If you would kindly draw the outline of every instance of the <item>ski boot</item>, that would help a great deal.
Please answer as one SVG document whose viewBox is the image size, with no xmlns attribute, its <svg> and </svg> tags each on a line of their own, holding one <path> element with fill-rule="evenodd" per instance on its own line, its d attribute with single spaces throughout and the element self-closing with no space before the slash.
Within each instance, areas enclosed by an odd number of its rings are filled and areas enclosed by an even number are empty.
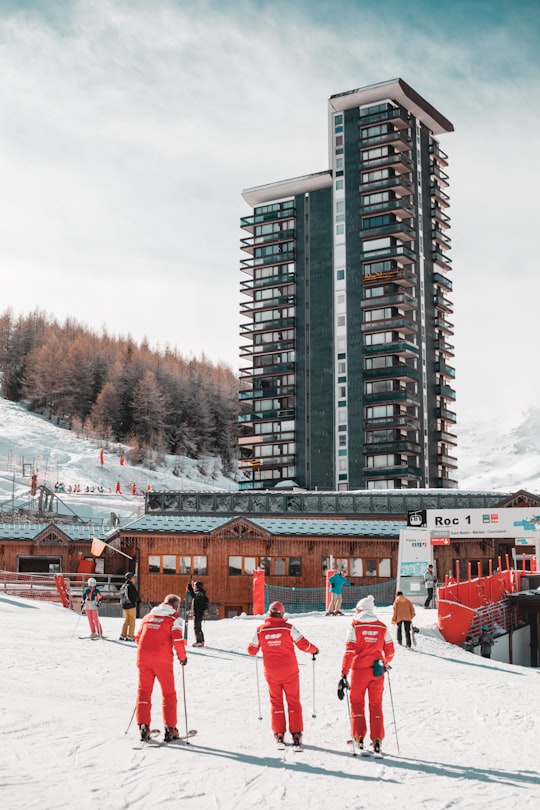
<svg viewBox="0 0 540 810">
<path fill-rule="evenodd" d="M 166 726 L 164 734 L 164 742 L 168 743 L 169 742 L 179 739 L 179 733 L 177 727 L 170 727 Z"/>
<path fill-rule="evenodd" d="M 373 751 L 376 755 L 381 753 L 381 739 L 377 738 L 373 740 L 372 745 Z"/>
<path fill-rule="evenodd" d="M 302 733 L 300 732 L 292 732 L 293 746 L 296 748 L 300 749 L 302 746 Z"/>
<path fill-rule="evenodd" d="M 148 742 L 151 738 L 150 732 L 150 728 L 148 725 L 144 724 L 140 724 L 139 726 L 140 732 L 140 738 L 142 742 Z"/>
</svg>

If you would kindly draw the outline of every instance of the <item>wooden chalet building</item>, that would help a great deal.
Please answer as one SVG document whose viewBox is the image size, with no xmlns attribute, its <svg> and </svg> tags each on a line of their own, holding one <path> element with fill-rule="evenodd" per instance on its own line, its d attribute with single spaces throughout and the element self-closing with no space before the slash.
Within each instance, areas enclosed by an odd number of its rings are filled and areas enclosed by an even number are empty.
<svg viewBox="0 0 540 810">
<path fill-rule="evenodd" d="M 112 543 L 137 561 L 138 587 L 144 601 L 156 603 L 169 591 L 183 595 L 190 576 L 204 581 L 210 597 L 214 616 L 222 618 L 251 611 L 253 570 L 264 568 L 268 584 L 297 588 L 322 588 L 325 583 L 325 572 L 331 565 L 344 571 L 352 585 L 373 585 L 397 578 L 399 531 L 407 525 L 408 512 L 417 509 L 511 507 L 540 506 L 540 498 L 522 491 L 506 496 L 500 493 L 463 492 L 452 490 L 403 490 L 318 493 L 277 491 L 220 493 L 210 492 L 147 492 L 144 517 L 117 529 L 110 536 Z M 512 539 L 482 539 L 459 540 L 434 549 L 438 575 L 454 572 L 457 559 L 465 567 L 471 561 L 474 574 L 500 555 L 512 554 Z"/>
</svg>

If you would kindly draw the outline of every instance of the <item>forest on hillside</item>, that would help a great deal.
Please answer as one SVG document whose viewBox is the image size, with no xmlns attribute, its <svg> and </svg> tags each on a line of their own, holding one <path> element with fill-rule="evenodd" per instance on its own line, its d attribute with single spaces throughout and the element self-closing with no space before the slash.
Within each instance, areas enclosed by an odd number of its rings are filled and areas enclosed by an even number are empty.
<svg viewBox="0 0 540 810">
<path fill-rule="evenodd" d="M 231 474 L 236 468 L 237 449 L 238 379 L 229 367 L 211 364 L 207 359 L 186 359 L 174 349 L 154 350 L 144 341 L 140 346 L 130 338 L 112 337 L 105 330 L 99 335 L 72 320 L 61 323 L 38 311 L 15 318 L 10 309 L 0 314 L 0 369 L 2 373 L 2 395 L 9 400 L 26 403 L 31 410 L 46 414 L 58 424 L 74 429 L 82 429 L 97 438 L 127 443 L 131 446 L 130 460 L 134 463 L 146 461 L 149 454 L 163 453 L 198 458 L 204 455 L 220 456 L 224 474 Z"/>
</svg>

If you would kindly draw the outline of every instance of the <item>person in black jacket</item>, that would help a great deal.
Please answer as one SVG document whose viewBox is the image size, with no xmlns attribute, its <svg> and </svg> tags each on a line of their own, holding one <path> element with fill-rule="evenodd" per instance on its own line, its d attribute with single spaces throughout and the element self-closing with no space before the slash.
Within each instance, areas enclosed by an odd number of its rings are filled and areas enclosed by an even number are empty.
<svg viewBox="0 0 540 810">
<path fill-rule="evenodd" d="M 140 597 L 134 582 L 135 575 L 130 571 L 125 576 L 125 581 L 120 590 L 120 601 L 124 617 L 124 621 L 119 641 L 135 641 L 135 629 L 137 606 L 140 601 Z"/>
<path fill-rule="evenodd" d="M 209 604 L 209 600 L 204 589 L 204 584 L 200 581 L 196 581 L 193 586 L 191 580 L 188 584 L 187 589 L 192 598 L 192 605 L 194 620 L 194 629 L 196 640 L 192 646 L 195 647 L 203 647 L 205 643 L 204 635 L 202 629 L 202 623 L 205 612 Z"/>
</svg>

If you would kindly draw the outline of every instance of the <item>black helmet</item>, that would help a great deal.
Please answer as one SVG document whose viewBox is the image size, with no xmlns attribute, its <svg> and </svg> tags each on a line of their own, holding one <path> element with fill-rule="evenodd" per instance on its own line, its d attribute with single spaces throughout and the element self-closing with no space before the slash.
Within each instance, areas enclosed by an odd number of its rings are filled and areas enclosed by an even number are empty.
<svg viewBox="0 0 540 810">
<path fill-rule="evenodd" d="M 204 589 L 204 585 L 202 581 L 196 581 L 194 584 L 195 588 L 199 590 Z"/>
<path fill-rule="evenodd" d="M 135 574 L 133 572 L 129 572 L 125 574 L 125 579 L 128 580 L 134 578 Z"/>
</svg>

